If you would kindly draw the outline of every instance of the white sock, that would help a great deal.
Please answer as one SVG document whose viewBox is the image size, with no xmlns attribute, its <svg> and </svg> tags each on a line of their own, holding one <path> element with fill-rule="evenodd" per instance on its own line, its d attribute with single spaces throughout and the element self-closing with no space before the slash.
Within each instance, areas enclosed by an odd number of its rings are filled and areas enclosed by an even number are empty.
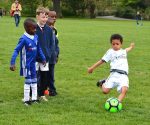
<svg viewBox="0 0 150 125">
<path fill-rule="evenodd" d="M 30 91 L 30 85 L 28 84 L 24 84 L 24 101 L 29 101 L 30 95 L 29 97 Z"/>
<path fill-rule="evenodd" d="M 33 83 L 35 84 L 31 84 L 32 92 L 32 100 L 37 100 L 37 83 Z"/>
</svg>

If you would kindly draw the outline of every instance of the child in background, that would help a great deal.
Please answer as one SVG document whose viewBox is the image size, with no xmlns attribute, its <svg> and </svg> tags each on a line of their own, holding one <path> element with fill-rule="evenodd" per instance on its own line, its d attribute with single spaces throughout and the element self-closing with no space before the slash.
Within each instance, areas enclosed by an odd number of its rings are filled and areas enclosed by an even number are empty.
<svg viewBox="0 0 150 125">
<path fill-rule="evenodd" d="M 37 69 L 39 69 L 38 74 L 38 79 L 41 79 L 38 82 L 38 92 L 40 99 L 44 101 L 48 101 L 49 100 L 45 97 L 44 92 L 47 88 L 47 83 L 50 87 L 48 88 L 52 88 L 52 92 L 50 93 L 49 94 L 51 97 L 51 93 L 54 95 L 56 95 L 56 89 L 54 85 L 54 73 L 55 59 L 55 37 L 53 33 L 53 31 L 46 23 L 48 19 L 48 16 L 49 10 L 43 7 L 39 7 L 38 9 L 37 7 L 36 13 L 37 25 L 38 23 L 36 34 L 38 35 L 39 41 L 40 44 L 44 54 L 46 58 L 46 62 L 47 62 L 45 67 L 44 68 L 41 64 L 41 61 L 38 57 L 37 60 Z"/>
<path fill-rule="evenodd" d="M 58 33 L 56 27 L 54 26 L 56 22 L 57 15 L 55 11 L 49 11 L 48 16 L 49 18 L 53 20 L 53 23 L 51 23 L 51 27 L 53 27 L 53 30 L 57 38 L 58 38 Z"/>
<path fill-rule="evenodd" d="M 109 77 L 105 80 L 98 82 L 98 86 L 101 87 L 104 94 L 108 94 L 112 88 L 117 87 L 117 89 L 120 93 L 119 97 L 118 95 L 118 99 L 121 103 L 125 96 L 129 87 L 128 70 L 127 52 L 128 53 L 130 51 L 134 48 L 134 43 L 131 43 L 129 48 L 124 49 L 120 48 L 122 47 L 123 39 L 121 35 L 117 34 L 113 34 L 110 39 L 110 41 L 112 48 L 108 50 L 104 56 L 103 56 L 101 60 L 100 60 L 88 69 L 88 73 L 92 73 L 94 70 L 96 68 L 106 62 L 109 62 L 110 60 L 110 67 L 111 65 L 110 73 Z"/>
<path fill-rule="evenodd" d="M 42 61 L 43 66 L 44 65 L 46 64 L 46 60 L 40 47 L 38 42 L 38 38 L 37 35 L 35 35 L 37 25 L 35 21 L 32 19 L 29 18 L 24 21 L 24 28 L 26 32 L 23 34 L 18 43 L 18 44 L 15 49 L 11 59 L 10 69 L 11 71 L 15 71 L 15 61 L 20 51 L 20 75 L 25 77 L 24 92 L 24 100 L 23 98 L 24 103 L 26 106 L 31 105 L 31 102 L 38 103 L 37 96 L 37 84 L 36 69 L 35 65 L 36 59 L 37 54 L 38 54 Z M 30 90 L 30 86 L 32 90 L 32 101 L 30 101 L 30 95 L 29 97 Z"/>
<path fill-rule="evenodd" d="M 58 44 L 59 42 L 57 37 L 56 36 L 56 29 L 54 27 L 55 20 L 49 17 L 47 21 L 47 25 L 49 25 L 49 27 L 53 30 L 55 41 L 55 51 L 54 58 L 56 64 L 58 61 L 59 52 L 59 48 Z M 46 90 L 45 91 L 46 96 L 48 94 L 51 96 L 55 96 L 57 94 L 56 90 L 53 90 L 53 86 L 50 86 L 55 83 L 53 82 L 52 82 L 51 80 L 49 81 L 50 85 L 47 85 L 47 87 L 49 90 L 50 91 Z M 55 93 L 52 92 L 55 91 Z"/>
</svg>

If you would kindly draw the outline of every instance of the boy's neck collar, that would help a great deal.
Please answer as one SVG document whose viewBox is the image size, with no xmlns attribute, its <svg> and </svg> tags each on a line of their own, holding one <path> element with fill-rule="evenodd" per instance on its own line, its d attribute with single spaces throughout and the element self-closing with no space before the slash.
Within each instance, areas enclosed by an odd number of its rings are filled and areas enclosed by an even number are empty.
<svg viewBox="0 0 150 125">
<path fill-rule="evenodd" d="M 43 27 L 46 25 L 40 25 L 39 22 L 37 22 L 38 26 L 42 28 Z"/>
<path fill-rule="evenodd" d="M 23 34 L 32 40 L 34 39 L 34 35 L 31 35 L 26 32 Z"/>
</svg>

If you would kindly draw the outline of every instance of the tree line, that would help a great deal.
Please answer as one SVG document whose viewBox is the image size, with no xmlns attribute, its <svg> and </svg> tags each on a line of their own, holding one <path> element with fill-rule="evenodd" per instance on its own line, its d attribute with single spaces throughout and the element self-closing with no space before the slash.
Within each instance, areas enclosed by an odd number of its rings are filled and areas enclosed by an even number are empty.
<svg viewBox="0 0 150 125">
<path fill-rule="evenodd" d="M 35 16 L 35 12 L 37 7 L 40 6 L 48 7 L 51 10 L 55 10 L 57 13 L 58 17 L 62 18 L 63 17 L 84 17 L 95 18 L 96 16 L 113 15 L 120 17 L 129 18 L 134 18 L 136 14 L 137 11 L 140 11 L 142 14 L 143 18 L 150 20 L 150 0 L 19 0 L 19 1 L 22 5 L 23 9 L 22 14 L 24 16 Z M 9 12 L 10 8 L 11 5 L 14 0 L 0 0 L 0 8 L 2 8 Z"/>
</svg>

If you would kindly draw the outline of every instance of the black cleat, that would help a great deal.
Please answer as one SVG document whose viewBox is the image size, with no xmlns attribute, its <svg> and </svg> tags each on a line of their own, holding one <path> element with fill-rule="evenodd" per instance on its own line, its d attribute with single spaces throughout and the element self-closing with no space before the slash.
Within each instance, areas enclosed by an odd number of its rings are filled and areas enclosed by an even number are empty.
<svg viewBox="0 0 150 125">
<path fill-rule="evenodd" d="M 37 104 L 41 103 L 40 102 L 39 100 L 32 100 L 32 103 Z"/>
<path fill-rule="evenodd" d="M 26 106 L 30 106 L 31 105 L 31 101 L 25 101 L 24 104 Z"/>
<path fill-rule="evenodd" d="M 102 79 L 104 80 L 100 80 L 96 83 L 97 87 L 99 87 L 103 85 L 104 82 L 105 84 L 106 79 Z"/>
<path fill-rule="evenodd" d="M 56 96 L 58 93 L 55 91 L 49 91 L 49 96 Z"/>
</svg>

